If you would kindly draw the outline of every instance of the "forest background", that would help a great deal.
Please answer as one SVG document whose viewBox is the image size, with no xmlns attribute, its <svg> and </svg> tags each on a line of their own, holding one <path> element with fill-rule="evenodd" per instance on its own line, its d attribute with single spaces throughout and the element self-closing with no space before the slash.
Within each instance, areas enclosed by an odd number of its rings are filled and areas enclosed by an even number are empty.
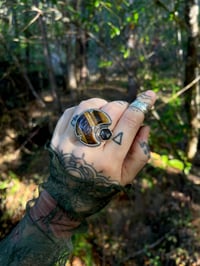
<svg viewBox="0 0 200 266">
<path fill-rule="evenodd" d="M 131 101 L 142 91 L 152 89 L 157 93 L 158 99 L 155 107 L 146 118 L 146 123 L 151 125 L 150 145 L 152 152 L 151 160 L 135 180 L 133 188 L 128 194 L 121 194 L 102 212 L 89 220 L 89 229 L 87 233 L 74 236 L 75 249 L 67 265 L 200 265 L 200 169 L 199 134 L 200 122 L 199 51 L 199 0 L 118 0 L 114 1 L 68 0 L 6 0 L 0 0 L 0 148 L 0 238 L 4 237 L 17 223 L 24 213 L 26 201 L 37 196 L 37 187 L 48 175 L 48 155 L 44 149 L 45 144 L 50 140 L 55 124 L 63 110 L 85 99 L 92 97 L 102 97 L 110 101 L 117 99 Z"/>
</svg>

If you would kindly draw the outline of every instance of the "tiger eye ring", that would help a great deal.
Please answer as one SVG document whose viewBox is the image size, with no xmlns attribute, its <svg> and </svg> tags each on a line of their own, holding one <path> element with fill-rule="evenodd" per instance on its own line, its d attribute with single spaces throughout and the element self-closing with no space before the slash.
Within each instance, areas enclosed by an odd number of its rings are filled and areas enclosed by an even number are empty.
<svg viewBox="0 0 200 266">
<path fill-rule="evenodd" d="M 74 117 L 72 120 L 71 124 L 73 125 L 75 130 L 75 134 L 79 141 L 85 145 L 93 147 L 98 146 L 104 141 L 111 139 L 112 133 L 108 127 L 111 125 L 111 118 L 103 111 L 96 109 L 90 109 L 85 111 L 79 115 Z"/>
</svg>

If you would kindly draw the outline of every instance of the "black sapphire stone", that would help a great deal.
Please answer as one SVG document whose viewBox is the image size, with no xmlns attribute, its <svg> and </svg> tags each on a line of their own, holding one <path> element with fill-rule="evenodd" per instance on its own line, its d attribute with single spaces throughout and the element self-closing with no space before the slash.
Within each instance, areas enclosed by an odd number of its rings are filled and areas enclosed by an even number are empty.
<svg viewBox="0 0 200 266">
<path fill-rule="evenodd" d="M 100 132 L 100 136 L 102 140 L 106 140 L 110 139 L 112 135 L 111 131 L 107 128 L 108 129 L 102 129 Z"/>
</svg>

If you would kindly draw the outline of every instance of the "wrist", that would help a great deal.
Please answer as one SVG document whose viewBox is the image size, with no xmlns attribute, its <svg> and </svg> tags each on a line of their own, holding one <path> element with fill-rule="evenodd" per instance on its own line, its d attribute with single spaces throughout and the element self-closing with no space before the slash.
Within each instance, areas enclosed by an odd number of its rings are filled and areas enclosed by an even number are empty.
<svg viewBox="0 0 200 266">
<path fill-rule="evenodd" d="M 67 214 L 63 209 L 59 207 L 55 199 L 45 190 L 43 190 L 40 194 L 35 203 L 34 206 L 31 207 L 29 211 L 30 216 L 33 222 L 37 224 L 45 233 L 52 233 L 54 237 L 59 238 L 69 238 L 73 234 L 73 230 L 75 230 L 79 226 L 81 222 L 79 221 L 70 219 Z"/>
</svg>

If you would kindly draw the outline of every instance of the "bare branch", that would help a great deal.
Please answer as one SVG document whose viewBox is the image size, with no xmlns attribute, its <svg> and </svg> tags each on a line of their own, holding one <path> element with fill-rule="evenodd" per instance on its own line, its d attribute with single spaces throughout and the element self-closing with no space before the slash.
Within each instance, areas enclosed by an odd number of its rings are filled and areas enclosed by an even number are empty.
<svg viewBox="0 0 200 266">
<path fill-rule="evenodd" d="M 40 16 L 41 14 L 42 16 L 42 11 L 38 8 L 34 6 L 33 6 L 31 10 L 34 11 L 38 12 L 37 13 L 35 17 L 24 27 L 22 31 L 24 31 L 34 23 Z"/>
<path fill-rule="evenodd" d="M 153 243 L 146 246 L 142 249 L 137 251 L 134 253 L 130 255 L 125 257 L 123 260 L 123 262 L 127 261 L 131 259 L 133 259 L 138 256 L 142 255 L 142 254 L 147 252 L 149 250 L 154 248 L 159 245 L 172 234 L 175 230 L 173 228 L 172 230 L 165 234 L 165 235 L 158 239 Z"/>
</svg>

